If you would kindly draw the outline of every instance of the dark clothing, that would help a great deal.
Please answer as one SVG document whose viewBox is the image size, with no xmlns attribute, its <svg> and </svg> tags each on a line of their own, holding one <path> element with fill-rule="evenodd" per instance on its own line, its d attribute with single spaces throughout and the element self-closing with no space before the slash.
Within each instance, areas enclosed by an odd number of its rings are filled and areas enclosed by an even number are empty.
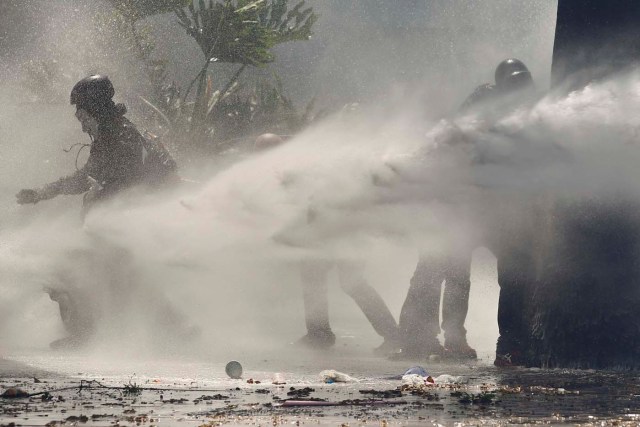
<svg viewBox="0 0 640 427">
<path fill-rule="evenodd" d="M 49 199 L 61 194 L 67 195 L 84 193 L 90 190 L 93 185 L 98 185 L 94 200 L 85 200 L 90 204 L 95 201 L 104 199 L 139 182 L 142 178 L 143 166 L 143 150 L 142 137 L 133 124 L 126 118 L 120 116 L 100 126 L 99 137 L 95 139 L 91 145 L 89 158 L 85 166 L 70 175 L 45 186 L 39 193 L 42 200 Z M 93 184 L 91 180 L 96 180 Z"/>
<path fill-rule="evenodd" d="M 91 144 L 89 157 L 85 165 L 74 173 L 45 186 L 38 194 L 39 200 L 46 200 L 62 194 L 68 195 L 86 193 L 83 202 L 84 214 L 96 203 L 140 182 L 143 176 L 143 138 L 132 123 L 122 116 L 114 116 L 100 124 L 97 137 Z M 66 278 L 68 288 L 50 292 L 51 298 L 59 303 L 62 320 L 70 336 L 52 343 L 52 347 L 78 346 L 86 342 L 94 331 L 94 312 L 89 305 L 82 289 L 73 285 L 73 278 Z M 130 295 L 127 291 L 131 278 L 129 254 L 122 249 L 104 245 L 108 249 L 99 255 L 99 265 L 103 266 L 111 264 L 109 282 L 114 291 L 114 295 L 123 296 Z M 96 258 L 90 257 L 84 260 L 90 265 L 97 262 Z M 114 305 L 121 309 L 126 301 L 125 297 L 122 303 Z"/>
<path fill-rule="evenodd" d="M 485 243 L 497 259 L 498 284 L 500 289 L 497 320 L 498 320 L 499 335 L 496 352 L 498 357 L 507 355 L 511 356 L 511 364 L 519 365 L 524 363 L 523 352 L 526 348 L 530 338 L 530 313 L 526 310 L 527 300 L 533 298 L 533 290 L 536 279 L 536 248 L 534 242 L 535 235 L 538 229 L 540 201 L 530 195 L 531 200 L 525 200 L 524 196 L 516 192 L 509 194 L 498 194 L 499 211 L 484 220 L 487 234 Z"/>
<path fill-rule="evenodd" d="M 637 0 L 559 0 L 558 5 L 557 21 L 553 55 L 552 74 L 552 82 L 554 86 L 569 82 L 572 89 L 579 89 L 593 79 L 598 79 L 620 71 L 640 61 L 640 4 Z"/>
<path fill-rule="evenodd" d="M 484 84 L 477 87 L 465 100 L 460 108 L 460 113 L 467 113 L 473 110 L 476 110 L 482 107 L 486 107 L 486 104 L 490 102 L 495 99 L 496 95 L 496 89 L 495 85 L 489 84 Z"/>
<path fill-rule="evenodd" d="M 437 346 L 437 336 L 440 332 L 439 319 L 441 290 L 444 281 L 445 287 L 443 302 L 443 318 L 442 327 L 447 341 L 459 342 L 466 339 L 466 330 L 464 326 L 468 309 L 468 300 L 470 288 L 470 274 L 471 252 L 465 255 L 439 255 L 421 256 L 410 282 L 410 287 L 402 309 L 399 321 L 399 327 L 403 351 L 412 354 L 427 354 Z"/>
<path fill-rule="evenodd" d="M 327 281 L 328 274 L 333 267 L 337 267 L 341 289 L 350 296 L 360 308 L 378 334 L 386 339 L 394 340 L 397 336 L 397 325 L 391 313 L 385 303 L 375 289 L 366 283 L 363 277 L 361 268 L 357 263 L 342 261 L 333 262 L 320 260 L 306 262 L 301 269 L 306 326 L 309 334 L 322 334 L 331 330 L 329 319 Z"/>
</svg>

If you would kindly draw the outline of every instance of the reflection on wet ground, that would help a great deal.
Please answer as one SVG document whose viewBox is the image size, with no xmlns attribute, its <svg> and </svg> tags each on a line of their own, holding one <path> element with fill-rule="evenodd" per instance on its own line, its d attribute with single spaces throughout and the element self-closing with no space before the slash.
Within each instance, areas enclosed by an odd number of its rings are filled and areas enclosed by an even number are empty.
<svg viewBox="0 0 640 427">
<path fill-rule="evenodd" d="M 0 394 L 17 387 L 28 393 L 29 397 L 0 399 L 0 425 L 33 425 L 81 424 L 92 425 L 145 425 L 302 424 L 354 425 L 371 424 L 435 425 L 522 424 L 538 423 L 549 424 L 638 425 L 640 421 L 640 380 L 635 374 L 617 372 L 493 368 L 486 361 L 461 365 L 420 363 L 434 376 L 445 374 L 462 376 L 464 384 L 443 384 L 403 388 L 397 375 L 416 362 L 387 361 L 383 359 L 343 357 L 298 352 L 271 360 L 246 357 L 244 379 L 236 380 L 224 377 L 224 364 L 182 360 L 106 362 L 78 355 L 15 355 L 0 362 Z M 327 368 L 337 369 L 356 378 L 358 382 L 325 384 L 318 373 Z M 292 363 L 293 358 L 304 362 Z"/>
</svg>

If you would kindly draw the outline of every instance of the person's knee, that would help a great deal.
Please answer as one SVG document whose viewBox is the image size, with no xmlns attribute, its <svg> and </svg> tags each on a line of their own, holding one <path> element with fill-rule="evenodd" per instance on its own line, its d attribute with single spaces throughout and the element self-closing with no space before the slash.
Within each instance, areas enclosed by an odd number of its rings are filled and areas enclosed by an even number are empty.
<svg viewBox="0 0 640 427">
<path fill-rule="evenodd" d="M 303 281 L 308 282 L 324 281 L 331 267 L 329 263 L 322 261 L 308 261 L 302 263 L 300 267 L 300 274 Z"/>
</svg>

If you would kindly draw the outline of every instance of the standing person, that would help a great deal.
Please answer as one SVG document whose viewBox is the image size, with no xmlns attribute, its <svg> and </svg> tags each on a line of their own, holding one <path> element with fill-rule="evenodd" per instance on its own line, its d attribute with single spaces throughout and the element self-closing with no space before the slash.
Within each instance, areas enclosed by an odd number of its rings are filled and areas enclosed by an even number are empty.
<svg viewBox="0 0 640 427">
<path fill-rule="evenodd" d="M 62 195 L 83 194 L 83 214 L 96 205 L 112 197 L 122 191 L 149 179 L 159 182 L 175 171 L 176 165 L 168 153 L 155 141 L 147 140 L 125 116 L 126 108 L 123 104 L 114 104 L 113 98 L 115 91 L 110 79 L 104 75 L 93 75 L 79 81 L 73 88 L 70 95 L 70 103 L 76 107 L 75 115 L 82 127 L 82 131 L 88 134 L 91 140 L 89 157 L 85 165 L 69 175 L 38 189 L 22 189 L 16 196 L 18 204 L 33 204 Z M 69 336 L 53 343 L 51 347 L 63 347 L 76 346 L 85 342 L 91 334 L 96 319 L 84 292 L 72 285 L 73 280 L 64 280 L 65 288 L 47 289 L 52 300 L 58 302 L 64 326 Z M 100 255 L 87 258 L 103 266 L 113 264 L 112 273 L 120 277 L 110 281 L 118 287 L 117 291 L 124 290 L 126 281 L 131 280 L 127 268 L 130 263 L 130 255 L 120 248 L 114 248 L 97 240 L 103 250 Z M 117 298 L 124 301 L 125 292 L 113 292 Z"/>
<path fill-rule="evenodd" d="M 384 339 L 383 343 L 373 351 L 380 354 L 390 354 L 398 348 L 398 326 L 385 302 L 374 288 L 368 284 L 364 276 L 363 266 L 356 261 L 336 260 L 312 260 L 302 264 L 301 273 L 307 334 L 297 341 L 297 343 L 312 348 L 327 348 L 334 345 L 336 338 L 330 326 L 328 300 L 327 276 L 334 266 L 337 270 L 341 289 L 354 300 L 365 315 L 378 335 Z"/>
<path fill-rule="evenodd" d="M 402 350 L 398 357 L 416 358 L 434 354 L 460 359 L 477 359 L 477 352 L 468 345 L 464 326 L 468 310 L 470 286 L 470 272 L 473 249 L 483 243 L 490 247 L 498 259 L 500 295 L 498 318 L 500 334 L 497 351 L 496 364 L 500 364 L 518 352 L 526 330 L 523 325 L 524 315 L 518 312 L 526 288 L 525 277 L 531 264 L 529 258 L 514 249 L 512 239 L 502 235 L 498 237 L 489 235 L 486 242 L 479 242 L 475 245 L 457 245 L 453 251 L 420 257 L 416 270 L 410 282 L 410 287 L 401 312 L 399 324 Z M 495 73 L 495 84 L 484 84 L 476 88 L 461 106 L 461 113 L 479 113 L 489 125 L 494 121 L 523 101 L 533 90 L 533 80 L 527 66 L 518 59 L 511 58 L 503 61 L 497 66 Z M 440 299 L 443 283 L 444 287 L 442 314 L 442 328 L 445 340 L 444 347 L 439 343 L 437 336 L 440 332 Z M 482 162 L 487 161 L 480 156 L 477 161 Z M 527 246 L 529 241 L 518 244 Z M 494 228 L 489 234 L 497 234 Z"/>
<path fill-rule="evenodd" d="M 337 271 L 341 289 L 354 300 L 379 335 L 384 338 L 384 343 L 374 351 L 381 354 L 388 354 L 396 350 L 399 344 L 398 339 L 398 326 L 393 316 L 384 301 L 375 289 L 369 285 L 364 277 L 364 267 L 361 263 L 351 260 L 313 259 L 301 263 L 301 279 L 307 334 L 298 340 L 296 344 L 315 349 L 329 348 L 335 344 L 336 338 L 330 326 L 328 296 L 328 275 L 334 267 Z M 254 151 L 261 151 L 275 147 L 282 144 L 283 140 L 280 136 L 269 133 L 265 133 L 257 138 L 254 145 Z M 313 223 L 316 213 L 310 207 L 307 217 L 307 223 Z"/>
</svg>

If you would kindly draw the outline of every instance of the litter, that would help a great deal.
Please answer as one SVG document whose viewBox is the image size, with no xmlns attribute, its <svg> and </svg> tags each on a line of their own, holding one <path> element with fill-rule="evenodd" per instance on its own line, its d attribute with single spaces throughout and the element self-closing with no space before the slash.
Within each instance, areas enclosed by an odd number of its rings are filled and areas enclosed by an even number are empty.
<svg viewBox="0 0 640 427">
<path fill-rule="evenodd" d="M 436 384 L 464 384 L 468 383 L 468 378 L 466 378 L 462 376 L 455 376 L 444 374 L 435 378 L 434 380 Z"/>
<path fill-rule="evenodd" d="M 239 362 L 235 361 L 231 361 L 225 366 L 225 371 L 228 376 L 233 379 L 240 379 L 242 376 L 243 370 L 242 366 Z"/>
<path fill-rule="evenodd" d="M 273 375 L 272 384 L 277 385 L 282 385 L 286 384 L 286 382 L 283 375 L 280 373 L 276 373 Z"/>
<path fill-rule="evenodd" d="M 347 382 L 358 382 L 358 380 L 344 373 L 333 370 L 324 370 L 318 374 L 322 377 L 323 381 L 328 384 L 340 382 L 346 383 Z"/>
<path fill-rule="evenodd" d="M 433 385 L 435 380 L 430 376 L 425 377 L 417 374 L 410 374 L 402 376 L 402 387 L 420 387 L 426 385 Z"/>
<path fill-rule="evenodd" d="M 426 371 L 422 366 L 416 366 L 409 368 L 403 375 L 403 376 L 408 375 L 419 375 L 423 377 L 429 377 L 429 375 Z"/>
<path fill-rule="evenodd" d="M 427 384 L 433 384 L 434 380 L 427 372 L 422 366 L 415 366 L 408 369 L 401 378 L 403 386 L 418 387 Z"/>
<path fill-rule="evenodd" d="M 278 405 L 280 407 L 297 407 L 312 406 L 316 407 L 325 406 L 372 406 L 377 405 L 382 406 L 387 405 L 391 406 L 396 405 L 404 405 L 409 402 L 402 400 L 385 400 L 363 399 L 355 399 L 353 400 L 347 400 L 339 402 L 335 402 L 316 400 L 287 400 Z"/>
<path fill-rule="evenodd" d="M 23 390 L 19 388 L 8 388 L 0 397 L 5 398 L 23 398 L 31 396 L 26 392 Z"/>
</svg>

